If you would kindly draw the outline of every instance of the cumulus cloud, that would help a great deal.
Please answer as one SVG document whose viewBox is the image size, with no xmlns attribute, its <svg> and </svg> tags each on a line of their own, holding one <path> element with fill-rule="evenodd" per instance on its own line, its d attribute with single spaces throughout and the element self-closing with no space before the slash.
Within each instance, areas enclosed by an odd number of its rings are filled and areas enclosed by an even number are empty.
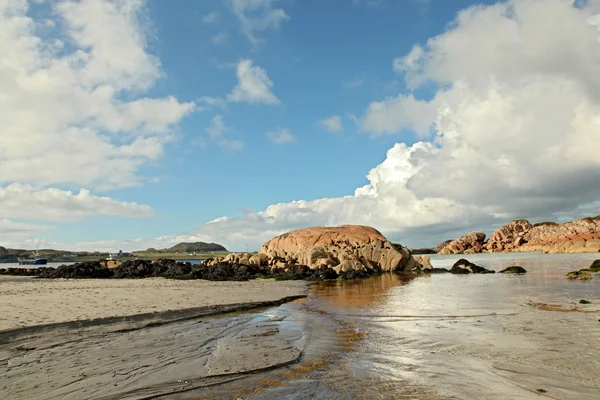
<svg viewBox="0 0 600 400">
<path fill-rule="evenodd" d="M 265 70 L 258 66 L 253 65 L 253 61 L 248 59 L 239 60 L 237 67 L 237 74 L 238 82 L 232 91 L 228 96 L 228 100 L 234 102 L 246 102 L 252 104 L 260 103 L 269 104 L 280 104 L 279 100 L 272 92 L 273 83 L 268 76 Z"/>
<path fill-rule="evenodd" d="M 253 46 L 259 45 L 263 39 L 259 38 L 256 34 L 269 30 L 277 30 L 286 21 L 290 19 L 283 9 L 273 7 L 277 0 L 232 0 L 232 9 L 234 13 L 240 21 L 243 33 Z"/>
<path fill-rule="evenodd" d="M 145 33 L 138 16 L 144 12 L 144 2 L 140 0 L 113 0 L 58 1 L 50 4 L 52 11 L 48 16 L 38 17 L 39 12 L 30 12 L 25 1 L 9 0 L 0 3 L 0 91 L 0 119 L 2 123 L 0 134 L 0 182 L 26 182 L 44 185 L 73 184 L 105 188 L 130 186 L 139 183 L 138 170 L 143 164 L 161 155 L 164 144 L 171 139 L 171 132 L 181 119 L 194 110 L 194 102 L 181 102 L 171 95 L 164 98 L 143 97 L 162 75 L 159 59 L 147 52 Z M 42 23 L 49 31 L 37 29 Z"/>
<path fill-rule="evenodd" d="M 217 34 L 216 34 L 211 37 L 211 41 L 216 44 L 221 44 L 227 42 L 228 38 L 229 38 L 229 34 L 225 32 L 221 32 Z"/>
<path fill-rule="evenodd" d="M 287 129 L 281 129 L 283 130 L 268 132 L 266 135 L 267 139 L 276 144 L 280 145 L 282 144 L 294 142 L 296 140 L 293 134 Z"/>
<path fill-rule="evenodd" d="M 220 21 L 219 20 L 221 16 L 219 11 L 215 10 L 214 10 L 202 16 L 202 21 L 207 24 L 212 24 L 218 21 Z"/>
<path fill-rule="evenodd" d="M 340 116 L 332 116 L 319 121 L 320 125 L 325 129 L 331 132 L 343 132 L 343 128 Z"/>
<path fill-rule="evenodd" d="M 152 217 L 153 213 L 151 207 L 133 202 L 127 202 L 117 201 L 108 197 L 100 197 L 92 195 L 89 190 L 82 189 L 77 193 L 52 188 L 48 189 L 36 189 L 32 186 L 19 184 L 12 184 L 5 187 L 0 187 L 0 217 L 29 219 L 51 221 L 73 221 L 96 215 L 130 217 Z"/>
<path fill-rule="evenodd" d="M 245 146 L 244 142 L 240 140 L 233 140 L 225 137 L 225 134 L 230 131 L 231 131 L 231 127 L 226 124 L 222 116 L 223 115 L 215 115 L 211 120 L 210 124 L 206 131 L 212 139 L 216 141 L 217 145 L 222 148 L 227 150 L 238 151 L 242 150 Z M 205 146 L 204 142 L 201 143 Z"/>
<path fill-rule="evenodd" d="M 600 69 L 600 16 L 597 2 L 573 3 L 560 0 L 514 0 L 489 6 L 477 6 L 461 11 L 448 30 L 393 61 L 394 69 L 403 76 L 408 87 L 413 89 L 432 84 L 439 88 L 431 98 L 419 98 L 411 93 L 372 102 L 358 122 L 363 130 L 373 135 L 415 131 L 423 140 L 411 145 L 399 143 L 387 152 L 386 160 L 369 172 L 367 185 L 344 197 L 275 204 L 262 211 L 247 213 L 240 217 L 220 218 L 198 229 L 194 234 L 205 235 L 240 250 L 246 242 L 256 248 L 265 240 L 284 231 L 314 225 L 357 223 L 375 226 L 393 239 L 412 245 L 430 245 L 471 229 L 489 229 L 511 218 L 577 218 L 598 207 L 600 172 Z"/>
<path fill-rule="evenodd" d="M 224 149 L 235 151 L 239 151 L 244 149 L 245 145 L 244 141 L 238 140 L 223 139 L 218 142 L 219 146 Z"/>
<path fill-rule="evenodd" d="M 228 129 L 225 124 L 221 115 L 215 115 L 211 120 L 211 122 L 209 126 L 206 130 L 209 134 L 209 135 L 214 137 L 219 136 L 227 129 Z"/>
</svg>

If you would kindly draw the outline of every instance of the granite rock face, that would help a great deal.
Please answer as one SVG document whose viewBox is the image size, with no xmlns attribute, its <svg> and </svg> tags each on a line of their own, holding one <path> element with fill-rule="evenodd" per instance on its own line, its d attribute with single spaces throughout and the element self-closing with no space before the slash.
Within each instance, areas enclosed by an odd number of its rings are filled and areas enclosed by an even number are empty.
<svg viewBox="0 0 600 400">
<path fill-rule="evenodd" d="M 484 247 L 484 243 L 486 235 L 482 232 L 472 232 L 470 233 L 450 242 L 437 253 L 440 254 L 445 255 L 452 254 L 467 254 L 480 253 Z"/>
<path fill-rule="evenodd" d="M 407 248 L 393 245 L 379 232 L 371 227 L 355 225 L 344 225 L 335 227 L 314 227 L 294 231 L 280 235 L 263 244 L 259 253 L 267 256 L 271 265 L 285 268 L 288 265 L 305 265 L 312 269 L 325 268 L 333 269 L 337 273 L 345 273 L 353 271 L 378 272 L 397 272 L 410 270 L 421 267 L 411 255 Z"/>
<path fill-rule="evenodd" d="M 534 226 L 526 220 L 514 220 L 498 229 L 497 231 L 492 234 L 484 246 L 487 251 L 494 252 L 498 252 L 509 251 L 525 243 L 524 237 Z"/>
</svg>

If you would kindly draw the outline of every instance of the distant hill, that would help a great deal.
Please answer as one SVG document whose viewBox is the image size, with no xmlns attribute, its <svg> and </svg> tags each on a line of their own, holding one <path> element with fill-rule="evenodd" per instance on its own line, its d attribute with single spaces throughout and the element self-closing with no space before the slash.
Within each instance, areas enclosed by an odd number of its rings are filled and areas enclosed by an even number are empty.
<svg viewBox="0 0 600 400">
<path fill-rule="evenodd" d="M 196 242 L 183 242 L 169 248 L 157 250 L 152 248 L 145 251 L 147 252 L 170 253 L 177 253 L 210 252 L 214 251 L 219 252 L 227 252 L 227 249 L 223 246 L 219 244 L 214 243 Z"/>
</svg>

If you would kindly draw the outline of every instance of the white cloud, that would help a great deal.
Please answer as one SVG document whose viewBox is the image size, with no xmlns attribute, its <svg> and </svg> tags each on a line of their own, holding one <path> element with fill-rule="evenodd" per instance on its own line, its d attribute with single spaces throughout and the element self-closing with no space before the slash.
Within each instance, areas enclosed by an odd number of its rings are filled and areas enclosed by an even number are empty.
<svg viewBox="0 0 600 400">
<path fill-rule="evenodd" d="M 219 21 L 221 16 L 219 11 L 215 10 L 213 10 L 202 17 L 203 22 L 207 24 L 212 24 L 218 21 Z"/>
<path fill-rule="evenodd" d="M 148 206 L 130 202 L 117 201 L 108 197 L 100 197 L 92 195 L 89 190 L 82 189 L 77 193 L 56 189 L 36 189 L 31 186 L 19 184 L 12 184 L 5 187 L 0 187 L 0 217 L 30 219 L 50 221 L 71 221 L 99 215 L 129 217 L 153 217 L 152 209 Z"/>
<path fill-rule="evenodd" d="M 365 81 L 365 77 L 363 76 L 359 76 L 361 77 L 356 77 L 346 81 L 342 81 L 341 84 L 345 89 L 355 89 L 360 87 L 364 85 Z"/>
<path fill-rule="evenodd" d="M 241 23 L 243 33 L 253 46 L 257 46 L 262 42 L 261 38 L 257 37 L 257 33 L 263 32 L 269 30 L 275 30 L 279 29 L 283 22 L 290 19 L 283 9 L 272 7 L 278 0 L 232 0 L 232 9 L 234 13 L 238 18 Z"/>
<path fill-rule="evenodd" d="M 229 37 L 229 34 L 225 32 L 221 32 L 217 34 L 216 34 L 211 37 L 211 41 L 216 44 L 221 44 L 226 43 Z"/>
<path fill-rule="evenodd" d="M 159 60 L 146 51 L 146 38 L 138 17 L 144 10 L 142 0 L 103 1 L 99 0 L 73 1 L 62 0 L 51 4 L 53 11 L 48 18 L 56 24 L 56 35 L 37 36 L 39 22 L 50 26 L 46 17 L 35 19 L 29 15 L 26 1 L 7 1 L 0 3 L 0 81 L 0 116 L 3 125 L 0 131 L 0 182 L 22 181 L 44 185 L 72 184 L 103 188 L 130 186 L 139 183 L 138 170 L 143 164 L 161 155 L 164 144 L 170 140 L 172 130 L 182 118 L 194 110 L 194 102 L 183 103 L 171 96 L 163 98 L 143 97 L 143 93 L 151 88 L 162 75 Z"/>
<path fill-rule="evenodd" d="M 204 111 L 209 109 L 212 107 L 216 107 L 225 108 L 226 103 L 224 99 L 216 97 L 204 96 L 203 96 L 199 98 L 195 101 L 199 104 L 196 108 L 197 111 Z"/>
<path fill-rule="evenodd" d="M 240 140 L 234 140 L 224 137 L 225 133 L 231 131 L 231 127 L 227 125 L 221 115 L 215 115 L 211 120 L 211 122 L 209 126 L 206 130 L 213 139 L 216 140 L 217 145 L 224 149 L 234 151 L 238 151 L 242 150 L 245 146 L 244 142 Z M 205 146 L 204 141 L 201 145 Z"/>
<path fill-rule="evenodd" d="M 478 6 L 462 11 L 448 31 L 429 40 L 426 46 L 396 60 L 395 69 L 404 75 L 408 86 L 417 88 L 429 82 L 440 87 L 432 98 L 421 99 L 409 94 L 373 102 L 359 121 L 362 129 L 372 134 L 416 131 L 425 140 L 411 145 L 399 143 L 389 150 L 385 161 L 368 172 L 369 183 L 348 196 L 277 204 L 258 212 L 249 212 L 242 216 L 217 219 L 192 233 L 207 236 L 234 249 L 243 249 L 248 242 L 255 248 L 276 234 L 305 226 L 357 223 L 375 226 L 391 238 L 412 245 L 431 245 L 473 229 L 490 229 L 512 218 L 523 217 L 532 219 L 579 218 L 596 209 L 600 191 L 600 159 L 596 156 L 600 151 L 600 14 L 597 2 L 578 7 L 561 0 L 517 0 L 490 6 Z"/>
<path fill-rule="evenodd" d="M 216 137 L 222 135 L 228 128 L 225 124 L 221 115 L 215 115 L 211 120 L 211 122 L 209 126 L 206 130 L 206 132 L 210 134 L 212 137 Z"/>
<path fill-rule="evenodd" d="M 279 100 L 271 91 L 273 84 L 264 69 L 253 65 L 253 61 L 248 59 L 240 60 L 237 66 L 237 74 L 238 82 L 232 91 L 228 96 L 228 100 L 234 102 L 246 102 L 252 104 L 260 103 L 269 104 L 280 104 Z"/>
<path fill-rule="evenodd" d="M 343 132 L 344 129 L 342 125 L 341 118 L 340 116 L 332 116 L 319 121 L 320 125 L 325 129 L 331 132 Z"/>
<path fill-rule="evenodd" d="M 219 146 L 225 149 L 234 151 L 238 151 L 242 150 L 245 146 L 244 142 L 239 140 L 235 140 L 223 139 L 218 142 Z"/>
<path fill-rule="evenodd" d="M 279 145 L 293 142 L 296 140 L 293 134 L 287 129 L 281 129 L 283 130 L 268 132 L 265 136 L 272 142 Z"/>
</svg>

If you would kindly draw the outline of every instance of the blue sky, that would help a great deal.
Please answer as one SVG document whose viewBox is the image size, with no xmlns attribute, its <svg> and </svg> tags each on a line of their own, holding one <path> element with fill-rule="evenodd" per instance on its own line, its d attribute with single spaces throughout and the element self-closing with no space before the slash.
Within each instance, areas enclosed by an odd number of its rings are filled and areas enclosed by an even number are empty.
<svg viewBox="0 0 600 400">
<path fill-rule="evenodd" d="M 597 211 L 597 192 L 576 178 L 569 194 L 550 188 L 559 175 L 597 177 L 598 162 L 589 162 L 587 152 L 600 146 L 592 134 L 596 124 L 598 77 L 593 58 L 600 53 L 596 45 L 598 2 L 534 1 L 487 2 L 420 0 L 341 0 L 321 1 L 275 0 L 156 1 L 127 0 L 39 1 L 25 7 L 12 0 L 1 6 L 7 35 L 38 40 L 33 46 L 5 43 L 5 77 L 0 86 L 9 92 L 11 118 L 1 140 L 8 144 L 0 155 L 0 199 L 6 211 L 0 215 L 0 244 L 25 247 L 127 248 L 168 245 L 179 240 L 212 240 L 238 249 L 289 229 L 321 224 L 366 223 L 409 245 L 431 245 L 467 229 L 491 230 L 511 217 L 569 219 Z M 545 168 L 546 155 L 563 148 L 559 169 Z M 22 148 L 40 151 L 39 162 L 23 162 Z M 562 29 L 553 29 L 535 20 L 543 17 Z M 588 114 L 574 118 L 573 110 L 585 110 Z M 26 28 L 13 22 L 26 17 Z M 557 120 L 548 122 L 540 117 L 550 114 Z M 89 190 L 89 196 L 77 196 L 81 189 Z M 569 147 L 576 137 L 582 147 Z M 552 111 L 560 105 L 564 117 Z M 225 215 L 229 219 L 205 224 Z M 554 95 L 565 103 L 551 103 Z M 585 121 L 575 130 L 573 121 Z"/>
</svg>

